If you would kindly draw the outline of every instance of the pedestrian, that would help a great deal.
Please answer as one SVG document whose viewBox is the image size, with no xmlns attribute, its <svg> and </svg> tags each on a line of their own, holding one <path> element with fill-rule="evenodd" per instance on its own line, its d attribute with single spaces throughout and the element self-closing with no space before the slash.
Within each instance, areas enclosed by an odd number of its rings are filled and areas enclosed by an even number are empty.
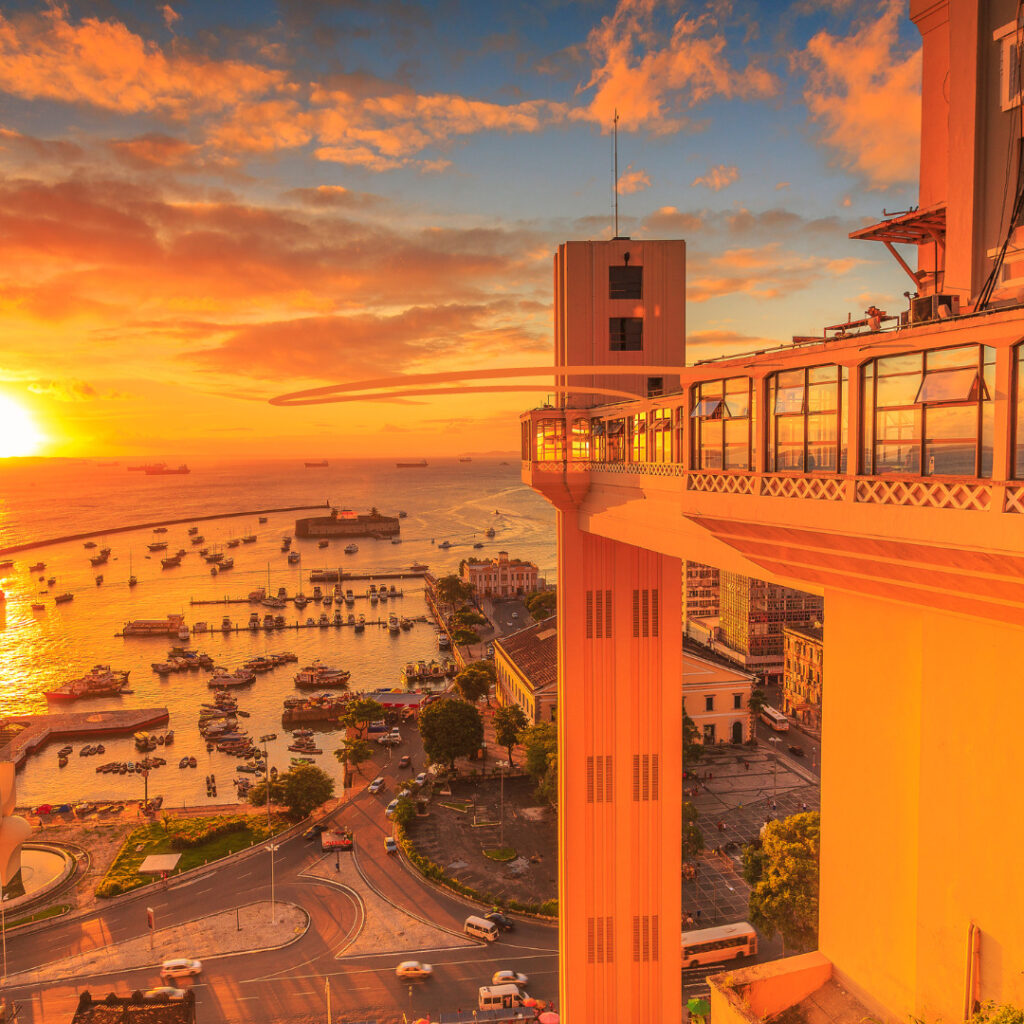
<svg viewBox="0 0 1024 1024">
<path fill-rule="evenodd" d="M 806 802 L 801 802 L 801 809 L 802 813 L 807 811 L 807 806 Z"/>
<path fill-rule="evenodd" d="M 696 919 L 697 923 L 699 923 L 701 919 L 701 910 L 699 907 L 696 911 Z"/>
</svg>

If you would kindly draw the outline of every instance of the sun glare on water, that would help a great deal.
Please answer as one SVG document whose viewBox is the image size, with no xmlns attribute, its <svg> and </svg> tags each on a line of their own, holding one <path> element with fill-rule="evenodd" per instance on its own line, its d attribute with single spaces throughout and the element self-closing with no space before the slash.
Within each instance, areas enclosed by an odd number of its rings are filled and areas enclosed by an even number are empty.
<svg viewBox="0 0 1024 1024">
<path fill-rule="evenodd" d="M 46 439 L 27 410 L 17 402 L 0 394 L 0 458 L 32 455 L 37 453 Z"/>
</svg>

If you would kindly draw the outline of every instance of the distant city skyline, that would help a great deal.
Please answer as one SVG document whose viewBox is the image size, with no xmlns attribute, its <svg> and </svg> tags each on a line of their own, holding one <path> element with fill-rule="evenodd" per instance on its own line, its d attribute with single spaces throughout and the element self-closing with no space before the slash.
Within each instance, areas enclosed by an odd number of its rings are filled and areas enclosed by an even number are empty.
<svg viewBox="0 0 1024 1024">
<path fill-rule="evenodd" d="M 688 240 L 688 360 L 764 347 L 860 314 L 870 304 L 902 309 L 904 279 L 884 250 L 845 238 L 859 225 L 917 202 L 920 44 L 900 2 L 775 3 L 528 2 L 506 5 L 376 3 L 104 4 L 6 4 L 0 18 L 0 246 L 3 251 L 0 377 L 0 455 L 127 456 L 447 455 L 518 447 L 517 411 L 540 400 L 536 394 L 482 395 L 291 409 L 266 406 L 275 393 L 371 376 L 532 364 L 551 358 L 551 255 L 563 239 L 611 236 L 611 120 L 619 113 L 621 233 Z"/>
</svg>

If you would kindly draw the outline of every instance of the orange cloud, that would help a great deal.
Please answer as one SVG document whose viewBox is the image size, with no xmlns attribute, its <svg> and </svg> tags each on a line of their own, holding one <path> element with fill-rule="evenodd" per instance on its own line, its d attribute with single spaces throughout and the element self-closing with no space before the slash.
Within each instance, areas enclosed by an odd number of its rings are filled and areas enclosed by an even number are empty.
<svg viewBox="0 0 1024 1024">
<path fill-rule="evenodd" d="M 654 17 L 660 6 L 655 0 L 618 0 L 615 11 L 589 32 L 586 46 L 595 67 L 582 92 L 593 90 L 593 97 L 585 108 L 574 110 L 570 116 L 610 127 L 616 110 L 624 126 L 660 132 L 670 132 L 691 125 L 688 119 L 678 113 L 680 107 L 691 108 L 717 95 L 727 98 L 764 98 L 777 94 L 780 85 L 774 75 L 751 63 L 742 69 L 734 68 L 725 54 L 726 42 L 711 12 L 695 18 L 684 14 L 675 22 L 668 38 L 661 37 L 654 27 Z"/>
<path fill-rule="evenodd" d="M 620 194 L 631 194 L 642 190 L 650 186 L 651 182 L 648 173 L 641 169 L 633 170 L 630 164 L 625 173 L 621 175 L 618 181 L 617 190 Z"/>
<path fill-rule="evenodd" d="M 716 165 L 709 169 L 707 173 L 694 179 L 691 186 L 698 186 L 703 185 L 716 192 L 721 190 L 736 182 L 739 178 L 739 169 L 733 165 Z"/>
<path fill-rule="evenodd" d="M 863 179 L 869 189 L 879 189 L 917 180 L 919 169 L 921 50 L 904 48 L 899 39 L 899 25 L 905 14 L 903 0 L 882 0 L 879 18 L 865 22 L 858 30 L 843 39 L 823 30 L 816 34 L 793 62 L 807 71 L 804 98 L 812 121 L 817 125 L 822 143 L 831 151 L 838 165 Z"/>
<path fill-rule="evenodd" d="M 159 167 L 181 168 L 190 164 L 201 147 L 162 133 L 149 133 L 132 139 L 112 140 L 107 144 L 123 161 L 139 168 Z"/>
<path fill-rule="evenodd" d="M 128 29 L 122 22 L 90 17 L 72 23 L 65 8 L 54 6 L 41 13 L 25 13 L 7 18 L 0 13 L 0 89 L 25 99 L 46 99 L 84 103 L 124 113 L 157 112 L 184 118 L 230 106 L 284 82 L 283 73 L 240 61 L 220 61 L 173 51 L 169 54 Z"/>
</svg>

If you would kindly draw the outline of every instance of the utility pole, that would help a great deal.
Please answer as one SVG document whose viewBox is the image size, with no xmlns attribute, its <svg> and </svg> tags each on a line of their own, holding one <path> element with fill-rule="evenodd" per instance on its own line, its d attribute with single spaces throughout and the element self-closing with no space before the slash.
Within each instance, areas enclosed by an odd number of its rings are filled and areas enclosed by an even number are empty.
<svg viewBox="0 0 1024 1024">
<path fill-rule="evenodd" d="M 503 766 L 500 770 L 500 833 L 499 846 L 504 849 L 504 811 L 503 788 L 505 770 Z"/>
<path fill-rule="evenodd" d="M 276 909 L 275 900 L 274 877 L 274 855 L 279 845 L 271 842 L 266 848 L 271 853 L 271 897 L 272 919 L 272 925 L 276 925 Z"/>
<path fill-rule="evenodd" d="M 774 757 L 773 768 L 773 803 L 777 798 L 777 786 L 778 750 L 778 746 L 782 741 L 777 737 L 768 737 L 769 741 L 773 746 Z"/>
<path fill-rule="evenodd" d="M 271 819 L 270 815 L 271 797 L 269 767 L 269 760 L 267 748 L 268 742 L 273 741 L 277 739 L 277 733 L 270 733 L 259 737 L 263 747 L 265 770 L 266 802 L 268 827 Z"/>
</svg>

